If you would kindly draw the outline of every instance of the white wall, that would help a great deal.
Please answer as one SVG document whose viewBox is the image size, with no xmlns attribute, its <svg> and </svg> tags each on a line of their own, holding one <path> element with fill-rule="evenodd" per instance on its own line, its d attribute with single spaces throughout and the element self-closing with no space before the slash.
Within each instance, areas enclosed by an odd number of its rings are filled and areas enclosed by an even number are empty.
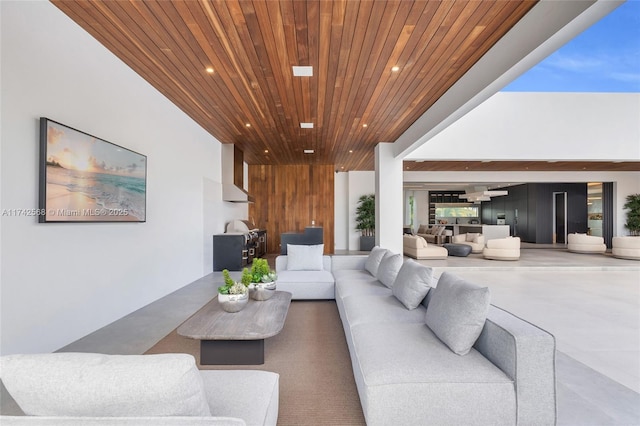
<svg viewBox="0 0 640 426">
<path fill-rule="evenodd" d="M 212 137 L 68 18 L 49 2 L 22 2 L 4 1 L 0 3 L 1 17 L 1 209 L 25 209 L 38 207 L 38 118 L 44 116 L 146 155 L 148 159 L 147 204 L 147 222 L 140 224 L 105 223 L 91 224 L 38 224 L 36 217 L 4 215 L 1 219 L 1 353 L 46 352 L 55 350 L 191 282 L 212 270 L 211 234 L 223 231 L 225 221 L 237 216 L 246 217 L 247 205 L 228 205 L 220 200 L 220 144 Z"/>
<path fill-rule="evenodd" d="M 375 193 L 375 172 L 371 171 L 350 171 L 352 172 L 337 173 L 334 185 L 335 193 L 335 250 L 350 250 L 355 251 L 359 250 L 359 241 L 360 233 L 356 231 L 355 214 L 358 199 L 363 195 Z"/>
<path fill-rule="evenodd" d="M 640 161 L 640 127 L 637 122 L 640 115 L 640 93 L 541 93 L 499 92 L 435 136 L 405 159 L 447 159 L 458 160 L 465 159 L 484 160 L 607 160 Z"/>
<path fill-rule="evenodd" d="M 462 182 L 471 182 L 482 184 L 503 183 L 507 182 L 514 183 L 559 182 L 565 183 L 578 182 L 615 182 L 614 223 L 614 236 L 627 235 L 628 231 L 624 227 L 626 220 L 626 214 L 623 207 L 627 195 L 631 194 L 640 193 L 640 172 L 410 172 L 404 171 L 404 182 L 445 182 L 449 183 Z"/>
</svg>

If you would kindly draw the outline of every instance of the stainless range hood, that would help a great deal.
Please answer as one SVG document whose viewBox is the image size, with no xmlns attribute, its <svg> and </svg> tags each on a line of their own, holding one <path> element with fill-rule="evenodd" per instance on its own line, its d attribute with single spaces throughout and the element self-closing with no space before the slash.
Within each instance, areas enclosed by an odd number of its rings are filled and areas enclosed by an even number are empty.
<svg viewBox="0 0 640 426">
<path fill-rule="evenodd" d="M 222 166 L 222 189 L 223 201 L 245 203 L 254 202 L 254 198 L 245 191 L 243 187 L 244 172 L 243 151 L 232 144 L 222 144 L 221 156 Z"/>
</svg>

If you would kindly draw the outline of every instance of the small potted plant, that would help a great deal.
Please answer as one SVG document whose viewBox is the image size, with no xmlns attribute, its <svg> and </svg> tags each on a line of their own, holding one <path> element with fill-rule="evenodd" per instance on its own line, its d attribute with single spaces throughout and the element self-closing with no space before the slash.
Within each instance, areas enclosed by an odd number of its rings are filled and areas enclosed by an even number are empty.
<svg viewBox="0 0 640 426">
<path fill-rule="evenodd" d="M 249 286 L 251 299 L 260 301 L 267 300 L 272 297 L 276 290 L 276 285 L 277 275 L 275 271 L 271 270 L 266 259 L 259 258 L 255 258 L 252 264 L 251 271 L 249 272 L 251 283 Z"/>
<path fill-rule="evenodd" d="M 242 310 L 249 300 L 249 292 L 247 286 L 240 282 L 235 282 L 231 277 L 228 270 L 224 268 L 223 272 L 224 284 L 225 285 L 218 287 L 218 300 L 223 310 L 227 312 L 234 313 Z"/>
</svg>

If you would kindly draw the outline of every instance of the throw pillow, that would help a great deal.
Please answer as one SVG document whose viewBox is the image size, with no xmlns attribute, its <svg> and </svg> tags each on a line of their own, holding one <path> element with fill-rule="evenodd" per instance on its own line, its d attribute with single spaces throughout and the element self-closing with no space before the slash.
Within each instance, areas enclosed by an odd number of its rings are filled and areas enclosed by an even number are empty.
<svg viewBox="0 0 640 426">
<path fill-rule="evenodd" d="M 467 233 L 466 236 L 466 241 L 469 242 L 473 242 L 474 240 L 474 238 L 476 238 L 481 234 L 477 233 Z"/>
<path fill-rule="evenodd" d="M 439 227 L 434 225 L 430 229 L 430 234 L 432 235 L 436 235 L 438 231 Z"/>
<path fill-rule="evenodd" d="M 376 245 L 371 251 L 365 262 L 365 268 L 372 276 L 376 277 L 380 263 L 382 259 L 389 250 L 382 248 Z"/>
<path fill-rule="evenodd" d="M 392 288 L 392 293 L 407 309 L 412 310 L 418 307 L 429 291 L 431 287 L 433 275 L 432 268 L 420 264 L 410 259 L 404 262 L 399 271 Z"/>
<path fill-rule="evenodd" d="M 417 242 L 418 248 L 426 248 L 428 245 L 427 241 L 422 237 L 418 237 L 418 244 Z"/>
<path fill-rule="evenodd" d="M 313 245 L 295 245 L 287 244 L 287 270 L 319 271 L 323 271 L 323 254 L 324 246 L 323 244 Z"/>
<path fill-rule="evenodd" d="M 422 234 L 426 233 L 428 229 L 429 228 L 425 225 L 420 224 L 419 228 L 417 233 Z"/>
<path fill-rule="evenodd" d="M 376 277 L 379 281 L 387 287 L 392 288 L 397 275 L 402 265 L 403 261 L 403 256 L 400 254 L 395 254 L 389 251 L 388 251 L 383 258 L 378 269 Z"/>
<path fill-rule="evenodd" d="M 204 389 L 204 385 L 193 356 L 185 354 L 136 355 L 111 355 L 80 353 L 53 353 L 55 354 L 11 355 L 0 358 L 0 368 L 4 385 L 24 412 L 30 416 L 136 417 L 152 416 L 211 416 Z"/>
<path fill-rule="evenodd" d="M 445 226 L 440 226 L 438 230 L 436 235 L 440 236 L 441 235 L 445 232 L 446 228 Z"/>
<path fill-rule="evenodd" d="M 489 289 L 480 287 L 465 280 L 449 273 L 443 272 L 433 292 L 425 317 L 426 324 L 442 342 L 446 344 L 453 352 L 459 355 L 467 355 L 483 329 L 489 307 L 490 299 Z"/>
</svg>

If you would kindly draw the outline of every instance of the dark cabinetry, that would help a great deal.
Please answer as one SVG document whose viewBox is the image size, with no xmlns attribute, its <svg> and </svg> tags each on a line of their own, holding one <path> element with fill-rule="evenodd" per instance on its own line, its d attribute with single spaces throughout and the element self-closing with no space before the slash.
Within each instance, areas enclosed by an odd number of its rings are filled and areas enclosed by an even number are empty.
<svg viewBox="0 0 640 426">
<path fill-rule="evenodd" d="M 464 194 L 464 191 L 429 191 L 429 217 L 428 224 L 436 224 L 436 204 L 452 204 L 456 203 L 467 202 L 467 200 L 458 198 L 460 194 Z"/>
<path fill-rule="evenodd" d="M 266 254 L 267 244 L 267 234 L 266 230 L 260 230 L 251 234 L 233 233 L 213 235 L 213 267 L 214 271 L 220 271 L 224 269 L 238 271 L 251 264 L 255 257 L 262 257 Z"/>
<path fill-rule="evenodd" d="M 286 255 L 287 253 L 287 244 L 296 245 L 312 245 L 323 244 L 323 227 L 306 227 L 303 233 L 294 233 L 290 232 L 281 234 L 281 254 Z"/>
</svg>

